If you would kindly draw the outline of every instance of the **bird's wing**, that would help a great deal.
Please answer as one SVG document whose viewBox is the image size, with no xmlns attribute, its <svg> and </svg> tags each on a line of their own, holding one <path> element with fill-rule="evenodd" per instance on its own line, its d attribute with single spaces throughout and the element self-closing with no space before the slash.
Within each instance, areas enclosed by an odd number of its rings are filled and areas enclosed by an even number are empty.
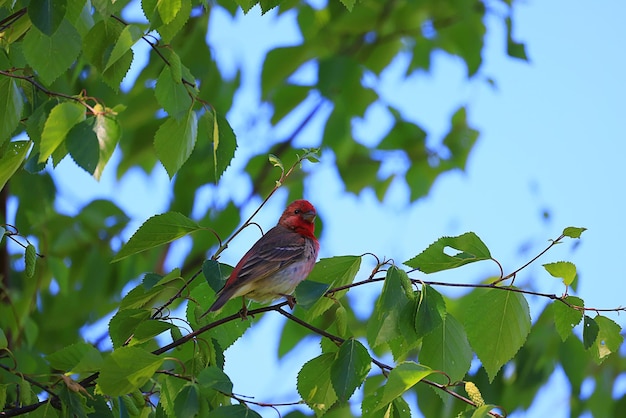
<svg viewBox="0 0 626 418">
<path fill-rule="evenodd" d="M 264 279 L 276 273 L 279 269 L 300 259 L 304 256 L 306 238 L 300 234 L 296 233 L 278 225 L 268 231 L 264 236 L 260 238 L 238 263 L 230 277 L 225 284 L 225 288 L 236 287 L 242 284 Z"/>
</svg>

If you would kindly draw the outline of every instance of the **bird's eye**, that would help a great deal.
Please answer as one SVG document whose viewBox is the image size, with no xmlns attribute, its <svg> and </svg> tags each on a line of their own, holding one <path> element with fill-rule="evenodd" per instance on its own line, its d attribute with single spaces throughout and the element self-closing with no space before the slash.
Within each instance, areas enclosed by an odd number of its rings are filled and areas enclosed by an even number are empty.
<svg viewBox="0 0 626 418">
<path fill-rule="evenodd" d="M 294 214 L 298 214 L 302 212 L 301 211 L 300 209 L 296 209 L 294 212 Z"/>
</svg>

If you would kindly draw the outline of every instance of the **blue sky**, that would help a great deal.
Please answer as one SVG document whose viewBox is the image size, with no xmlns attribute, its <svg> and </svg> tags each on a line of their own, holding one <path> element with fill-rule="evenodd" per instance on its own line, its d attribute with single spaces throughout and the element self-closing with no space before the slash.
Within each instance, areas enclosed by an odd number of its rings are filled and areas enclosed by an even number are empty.
<svg viewBox="0 0 626 418">
<path fill-rule="evenodd" d="M 540 264 L 565 259 L 576 263 L 581 278 L 578 293 L 590 307 L 609 308 L 626 305 L 626 282 L 617 263 L 623 256 L 620 241 L 626 233 L 624 187 L 626 178 L 625 103 L 626 92 L 624 48 L 626 4 L 617 0 L 593 2 L 529 1 L 516 5 L 515 38 L 526 43 L 530 63 L 504 57 L 504 26 L 496 17 L 486 20 L 490 30 L 481 75 L 496 79 L 495 89 L 479 78 L 468 82 L 461 61 L 441 54 L 434 57 L 432 73 L 402 80 L 400 61 L 375 84 L 385 99 L 404 110 L 406 116 L 420 123 L 436 139 L 446 133 L 450 116 L 460 104 L 468 104 L 470 123 L 482 132 L 464 173 L 456 172 L 440 177 L 429 196 L 407 207 L 408 189 L 400 182 L 395 183 L 382 206 L 369 191 L 357 196 L 346 195 L 336 179 L 331 157 L 322 153 L 322 163 L 306 167 L 312 172 L 305 197 L 314 202 L 324 223 L 321 257 L 371 252 L 405 262 L 439 237 L 475 231 L 509 272 L 536 254 L 567 225 L 588 227 L 575 251 L 570 243 L 557 247 L 516 280 L 516 285 L 559 294 L 564 290 L 559 281 L 542 272 Z M 235 392 L 266 402 L 296 401 L 297 395 L 289 391 L 302 362 L 317 355 L 316 343 L 303 344 L 281 364 L 275 364 L 276 342 L 268 337 L 281 321 L 264 318 L 227 352 L 227 372 L 235 382 Z M 166 209 L 168 177 L 160 166 L 149 177 L 135 171 L 116 184 L 113 167 L 106 168 L 102 182 L 97 183 L 66 159 L 56 171 L 62 196 L 60 206 L 72 212 L 91 196 L 112 196 L 135 219 L 133 229 L 150 216 Z M 264 49 L 295 42 L 297 32 L 288 15 L 277 20 L 271 13 L 262 17 L 256 8 L 234 22 L 224 14 L 217 13 L 212 17 L 210 38 L 222 67 L 228 71 L 239 65 L 244 67 L 244 83 L 250 87 L 258 82 Z M 250 118 L 258 111 L 258 91 L 248 90 L 238 95 L 234 110 L 227 116 L 243 145 L 289 130 L 286 126 L 271 131 L 267 126 L 249 127 Z M 568 417 L 564 379 L 558 375 L 551 385 L 550 398 L 543 398 L 528 413 L 515 416 Z M 495 264 L 486 263 L 434 276 L 439 281 L 477 282 L 497 272 Z M 367 141 L 367 133 L 384 129 L 387 120 L 374 107 L 358 125 L 357 134 Z M 235 263 L 258 236 L 251 232 L 238 238 L 224 255 L 223 261 Z M 261 213 L 257 221 L 266 228 L 274 224 L 285 202 L 280 192 Z M 249 182 L 236 176 L 247 152 L 241 148 L 225 181 L 245 191 Z M 368 312 L 376 295 L 376 290 L 353 293 L 357 310 Z M 298 139 L 300 146 L 314 146 L 320 139 L 320 119 Z M 608 315 L 624 328 L 624 316 Z M 531 299 L 534 314 L 544 301 Z M 259 389 L 259 379 L 272 391 Z M 261 357 L 267 368 L 257 367 Z M 626 391 L 626 383 L 615 390 Z M 264 416 L 275 412 L 262 410 Z"/>
</svg>

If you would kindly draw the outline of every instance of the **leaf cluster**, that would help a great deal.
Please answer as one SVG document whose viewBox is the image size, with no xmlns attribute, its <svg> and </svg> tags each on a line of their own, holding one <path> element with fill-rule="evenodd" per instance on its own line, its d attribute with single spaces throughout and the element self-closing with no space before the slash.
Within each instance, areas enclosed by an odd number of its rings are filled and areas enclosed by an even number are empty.
<svg viewBox="0 0 626 418">
<path fill-rule="evenodd" d="M 193 203 L 199 190 L 223 191 L 220 180 L 242 142 L 226 118 L 241 87 L 241 68 L 227 76 L 215 60 L 221 45 L 207 43 L 212 13 L 220 8 L 235 16 L 238 10 L 275 10 L 278 17 L 295 14 L 301 40 L 272 49 L 264 56 L 259 84 L 261 98 L 254 111 L 268 107 L 267 123 L 274 127 L 299 119 L 289 136 L 271 140 L 261 137 L 258 155 L 241 164 L 252 185 L 249 197 L 270 196 L 283 185 L 294 198 L 302 196 L 307 170 L 295 170 L 303 160 L 316 161 L 315 151 L 305 150 L 288 169 L 281 161 L 292 161 L 297 136 L 314 121 L 320 121 L 324 132 L 316 145 L 332 155 L 347 191 L 356 193 L 371 187 L 381 200 L 396 178 L 408 184 L 413 201 L 426 194 L 439 174 L 464 167 L 479 133 L 471 126 L 466 105 L 453 109 L 447 133 L 437 139 L 383 98 L 374 81 L 399 57 L 407 58 L 406 77 L 430 70 L 432 54 L 440 52 L 460 58 L 470 79 L 480 75 L 488 14 L 504 22 L 508 55 L 526 60 L 524 45 L 513 40 L 513 2 L 503 2 L 503 12 L 494 13 L 482 2 L 438 1 L 329 1 L 325 7 L 291 1 L 106 0 L 0 0 L 0 204 L 15 207 L 15 220 L 0 220 L 0 407 L 2 415 L 106 417 L 259 416 L 256 410 L 306 404 L 310 414 L 351 416 L 351 403 L 359 402 L 363 416 L 410 416 L 409 394 L 417 393 L 417 406 L 426 416 L 495 416 L 528 407 L 557 366 L 563 369 L 571 385 L 572 415 L 588 410 L 599 416 L 617 415 L 626 400 L 612 400 L 610 387 L 623 368 L 621 327 L 596 308 L 585 307 L 582 299 L 566 294 L 578 282 L 575 265 L 565 260 L 545 264 L 547 275 L 562 278 L 566 291 L 562 297 L 512 286 L 517 274 L 539 257 L 506 275 L 498 262 L 500 275 L 486 284 L 479 281 L 457 284 L 472 290 L 456 300 L 440 290 L 452 282 L 425 281 L 423 276 L 481 261 L 495 261 L 486 245 L 473 233 L 441 238 L 402 266 L 378 260 L 369 278 L 358 280 L 364 256 L 343 256 L 320 260 L 309 279 L 296 290 L 297 308 L 288 313 L 285 303 L 249 309 L 254 319 L 240 321 L 238 300 L 227 304 L 221 313 L 200 318 L 232 268 L 218 260 L 234 236 L 252 223 L 252 217 L 243 222 L 231 195 L 198 215 Z M 225 352 L 264 314 L 287 317 L 280 339 L 279 355 L 286 355 L 303 339 L 318 336 L 321 353 L 304 364 L 295 383 L 299 398 L 286 406 L 264 403 L 233 393 L 233 383 L 224 372 Z M 68 214 L 58 210 L 60 192 L 50 172 L 67 156 L 98 180 L 118 149 L 117 175 L 121 178 L 134 167 L 149 173 L 160 163 L 173 181 L 168 210 L 147 220 L 123 246 L 130 217 L 111 200 L 96 199 Z M 352 126 L 377 106 L 393 121 L 388 131 L 366 145 Z M 354 312 L 354 288 L 374 288 L 380 291 L 368 318 L 361 318 Z M 178 269 L 164 268 L 180 237 L 190 242 Z M 531 322 L 528 297 L 551 301 Z M 84 342 L 84 331 L 106 321 L 106 333 Z M 578 239 L 584 228 L 567 228 L 547 249 L 567 238 Z M 581 400 L 580 389 L 585 378 L 596 382 L 592 396 Z M 409 163 L 383 171 L 382 165 L 392 155 Z M 314 77 L 304 83 L 297 74 L 314 67 Z M 143 65 L 138 52 L 139 43 L 151 50 Z M 144 15 L 121 19 L 133 7 Z M 19 251 L 8 252 L 7 242 L 17 243 Z M 479 358 L 481 368 L 471 368 L 473 357 Z"/>
</svg>

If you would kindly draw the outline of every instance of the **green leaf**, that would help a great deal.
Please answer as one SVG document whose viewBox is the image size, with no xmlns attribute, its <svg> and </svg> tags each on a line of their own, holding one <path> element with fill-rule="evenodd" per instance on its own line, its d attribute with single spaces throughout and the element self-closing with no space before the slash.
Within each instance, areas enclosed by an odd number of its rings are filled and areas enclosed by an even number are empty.
<svg viewBox="0 0 626 418">
<path fill-rule="evenodd" d="M 212 181 L 216 184 L 230 164 L 237 147 L 236 137 L 232 129 L 227 120 L 213 109 L 204 113 L 199 119 L 198 136 L 202 139 L 206 138 L 213 146 L 213 151 L 209 162 L 212 169 L 210 172 Z"/>
<path fill-rule="evenodd" d="M 400 321 L 402 314 L 410 299 L 408 295 L 410 290 L 411 285 L 406 272 L 392 265 L 387 272 L 382 291 L 375 305 L 374 310 L 367 324 L 367 340 L 371 347 L 375 348 L 394 339 L 402 334 L 400 327 Z M 415 315 L 411 315 L 411 322 L 415 319 Z M 414 321 L 409 325 L 413 327 Z"/>
<path fill-rule="evenodd" d="M 176 327 L 170 323 L 152 319 L 147 320 L 142 322 L 138 325 L 134 331 L 132 338 L 129 343 L 130 346 L 144 343 L 153 339 L 157 336 Z"/>
<path fill-rule="evenodd" d="M 473 262 L 492 259 L 489 250 L 476 234 L 469 232 L 456 237 L 442 237 L 432 244 L 420 254 L 404 263 L 410 267 L 418 269 L 427 274 L 444 270 L 456 268 Z M 447 254 L 446 251 L 450 252 L 453 254 Z M 452 253 L 451 249 L 457 252 Z"/>
<path fill-rule="evenodd" d="M 120 309 L 111 319 L 109 323 L 109 334 L 114 347 L 117 348 L 122 347 L 131 337 L 139 325 L 150 318 L 151 311 L 146 309 Z"/>
<path fill-rule="evenodd" d="M 350 338 L 343 342 L 331 367 L 330 374 L 333 388 L 338 397 L 340 402 L 347 402 L 355 391 L 364 381 L 371 368 L 371 358 L 366 348 L 357 340 Z"/>
<path fill-rule="evenodd" d="M 98 386 L 103 394 L 110 396 L 120 396 L 129 393 L 145 384 L 161 366 L 163 359 L 147 351 L 137 347 L 121 347 L 112 352 L 104 361 L 98 380 Z"/>
<path fill-rule="evenodd" d="M 119 58 L 105 71 L 113 50 L 111 45 L 115 45 L 126 25 L 114 19 L 106 19 L 96 23 L 83 38 L 83 48 L 84 54 L 87 59 L 96 69 L 102 73 L 105 82 L 115 91 L 119 91 L 119 85 L 129 69 L 133 59 L 133 52 L 129 49 Z"/>
<path fill-rule="evenodd" d="M 156 22 L 157 28 L 155 25 L 155 21 L 151 20 L 152 25 L 161 35 L 162 42 L 169 43 L 185 25 L 191 14 L 191 6 L 192 8 L 191 0 L 181 0 L 180 8 L 178 10 L 175 17 L 168 23 L 164 23 L 161 19 L 160 10 L 156 10 L 159 12 L 159 18 L 160 22 Z"/>
<path fill-rule="evenodd" d="M 202 271 L 205 278 L 210 287 L 217 293 L 222 288 L 232 272 L 233 267 L 222 263 L 220 263 L 215 260 L 209 259 L 204 262 L 202 266 Z"/>
<path fill-rule="evenodd" d="M 581 235 L 585 230 L 586 232 L 587 228 L 581 227 L 566 227 L 563 231 L 563 235 L 568 237 L 578 239 Z"/>
<path fill-rule="evenodd" d="M 0 190 L 3 189 L 8 180 L 9 180 L 21 165 L 23 163 L 27 153 L 31 146 L 31 141 L 14 141 L 3 145 L 0 149 Z"/>
<path fill-rule="evenodd" d="M 73 126 L 67 134 L 66 143 L 67 149 L 70 155 L 77 165 L 82 168 L 90 174 L 93 174 L 98 163 L 99 155 L 99 148 L 98 139 L 94 131 L 94 118 L 89 118 Z"/>
<path fill-rule="evenodd" d="M 459 168 L 464 170 L 469 154 L 473 147 L 479 135 L 478 131 L 468 125 L 466 107 L 460 107 L 452 117 L 450 130 L 443 140 L 443 144 L 449 149 L 451 155 L 448 159 L 448 163 L 454 168 Z"/>
<path fill-rule="evenodd" d="M 176 16 L 180 10 L 182 4 L 181 0 L 161 0 L 157 2 L 157 8 L 159 15 L 161 19 L 164 24 L 169 24 Z"/>
<path fill-rule="evenodd" d="M 414 362 L 402 362 L 390 371 L 386 385 L 380 388 L 372 395 L 363 401 L 363 416 L 368 416 L 378 410 L 388 405 L 420 381 L 434 372 L 430 368 Z"/>
<path fill-rule="evenodd" d="M 225 394 L 232 394 L 233 384 L 228 376 L 222 370 L 214 366 L 210 366 L 205 368 L 198 374 L 197 379 L 198 382 L 201 386 L 210 388 L 221 392 Z"/>
<path fill-rule="evenodd" d="M 271 102 L 273 106 L 273 114 L 271 118 L 271 123 L 274 125 L 278 124 L 281 120 L 297 107 L 301 103 L 305 100 L 311 91 L 311 87 L 292 84 L 285 84 L 276 89 Z"/>
<path fill-rule="evenodd" d="M 573 263 L 564 261 L 542 264 L 548 273 L 549 273 L 554 277 L 562 279 L 563 283 L 567 286 L 571 285 L 575 278 L 577 273 L 576 271 L 576 267 Z"/>
<path fill-rule="evenodd" d="M 594 319 L 584 314 L 583 331 L 583 344 L 585 349 L 588 349 L 594 345 L 598 336 L 599 332 L 599 327 Z"/>
<path fill-rule="evenodd" d="M 488 405 L 483 405 L 475 409 L 471 414 L 470 418 L 489 418 L 493 416 L 489 412 L 495 408 L 499 408 L 495 405 L 491 405 L 487 404 Z"/>
<path fill-rule="evenodd" d="M 87 398 L 78 392 L 72 390 L 67 385 L 62 387 L 58 394 L 62 408 L 62 410 L 65 414 L 65 416 L 71 416 L 77 418 L 88 418 L 94 415 L 90 415 L 95 411 L 95 407 L 87 405 Z M 46 418 L 59 416 L 55 412 L 38 410 L 38 415 Z"/>
<path fill-rule="evenodd" d="M 331 369 L 336 357 L 336 353 L 325 353 L 316 357 L 304 364 L 297 376 L 297 388 L 298 392 L 304 401 L 318 414 L 320 414 L 329 409 L 338 399 L 331 382 Z"/>
<path fill-rule="evenodd" d="M 262 96 L 265 101 L 271 96 L 276 88 L 283 85 L 290 75 L 293 73 L 303 64 L 315 56 L 308 45 L 298 45 L 296 46 L 280 47 L 270 50 L 266 55 L 262 70 L 261 83 Z"/>
<path fill-rule="evenodd" d="M 441 325 L 446 315 L 446 309 L 445 302 L 441 294 L 428 285 L 424 284 L 421 290 L 415 320 L 415 330 L 419 338 L 427 335 L 436 328 Z"/>
<path fill-rule="evenodd" d="M 199 397 L 200 397 L 198 386 L 194 383 L 187 383 L 177 395 L 174 404 L 174 412 L 176 417 L 194 417 L 198 415 L 200 407 Z"/>
<path fill-rule="evenodd" d="M 0 114 L 3 115 L 3 121 L 0 125 L 0 146 L 7 139 L 8 139 L 18 126 L 22 114 L 23 106 L 23 100 L 15 80 L 8 77 L 2 77 L 0 80 Z"/>
<path fill-rule="evenodd" d="M 8 341 L 4 332 L 1 328 L 0 330 L 0 350 L 3 350 L 7 348 L 8 346 Z M 1 401 L 0 404 L 0 408 L 4 406 L 3 405 Z"/>
<path fill-rule="evenodd" d="M 133 24 L 127 24 L 122 30 L 111 52 L 107 57 L 103 72 L 105 72 L 129 52 L 131 48 L 143 35 L 141 28 Z"/>
<path fill-rule="evenodd" d="M 525 48 L 524 44 L 515 41 L 512 36 L 513 29 L 512 26 L 512 20 L 510 17 L 506 17 L 505 19 L 507 31 L 507 54 L 512 57 L 527 61 L 528 59 Z"/>
<path fill-rule="evenodd" d="M 596 340 L 591 347 L 591 352 L 594 360 L 597 364 L 601 364 L 610 354 L 615 353 L 619 351 L 624 339 L 621 333 L 621 328 L 617 323 L 606 317 L 599 315 L 593 318 L 599 329 Z"/>
<path fill-rule="evenodd" d="M 171 179 L 187 160 L 191 154 L 195 145 L 197 139 L 198 123 L 196 113 L 190 108 L 188 114 L 180 119 L 176 119 L 173 117 L 168 117 L 155 134 L 154 144 L 157 154 Z"/>
<path fill-rule="evenodd" d="M 98 140 L 99 150 L 99 156 L 97 165 L 93 173 L 94 179 L 99 180 L 105 167 L 112 155 L 118 143 L 121 136 L 121 127 L 116 117 L 109 114 L 98 114 L 96 116 L 95 123 L 93 128 Z"/>
<path fill-rule="evenodd" d="M 356 0 L 341 0 L 341 3 L 345 6 L 348 11 L 352 12 L 353 10 L 353 8 L 356 2 Z"/>
<path fill-rule="evenodd" d="M 32 23 L 39 31 L 48 36 L 52 36 L 59 27 L 65 16 L 67 7 L 66 0 L 31 0 L 28 9 L 28 15 Z"/>
<path fill-rule="evenodd" d="M 46 359 L 52 368 L 64 371 L 69 374 L 93 372 L 99 370 L 103 363 L 103 359 L 101 353 L 92 345 L 84 342 L 80 342 L 68 346 L 46 356 Z"/>
<path fill-rule="evenodd" d="M 149 308 L 153 307 L 159 300 L 166 300 L 175 295 L 178 290 L 184 285 L 184 281 L 180 275 L 180 269 L 175 269 L 165 276 L 153 274 L 146 274 L 142 283 L 133 289 L 124 297 L 120 303 L 120 309 Z M 158 281 L 152 284 L 150 280 L 154 276 L 158 277 Z"/>
<path fill-rule="evenodd" d="M 429 334 L 423 338 L 419 359 L 421 363 L 435 370 L 443 371 L 453 381 L 461 380 L 469 370 L 473 356 L 473 353 L 468 341 L 467 336 L 463 327 L 449 312 L 442 320 L 441 324 Z M 442 379 L 440 383 L 444 383 L 447 381 L 444 376 L 440 376 Z M 439 376 L 435 375 L 431 377 L 435 379 Z"/>
<path fill-rule="evenodd" d="M 317 262 L 314 268 L 307 279 L 319 283 L 326 283 L 332 288 L 346 285 L 352 283 L 360 267 L 361 260 L 361 256 L 342 256 L 323 259 Z M 334 305 L 334 301 L 330 298 L 320 297 L 311 307 L 306 313 L 306 320 L 309 321 L 321 315 Z M 334 298 L 338 299 L 342 297 L 346 291 L 335 292 Z M 298 294 L 296 287 L 296 299 Z"/>
<path fill-rule="evenodd" d="M 323 283 L 319 283 L 308 279 L 298 284 L 295 293 L 298 306 L 299 306 L 306 310 L 310 309 L 313 305 L 325 295 L 327 291 L 331 288 L 329 284 Z"/>
<path fill-rule="evenodd" d="M 125 245 L 120 250 L 111 262 L 116 262 L 129 256 L 173 241 L 203 228 L 188 217 L 176 212 L 168 212 L 163 214 L 153 216 L 144 222 Z"/>
<path fill-rule="evenodd" d="M 263 418 L 263 417 L 248 407 L 242 404 L 235 405 L 221 406 L 214 409 L 210 412 L 210 418 Z"/>
<path fill-rule="evenodd" d="M 56 32 L 50 36 L 43 33 L 36 28 L 32 27 L 25 35 L 23 43 L 23 49 L 24 55 L 30 65 L 36 72 L 45 85 L 49 85 L 68 69 L 76 60 L 81 51 L 81 36 L 67 19 L 64 19 Z"/>
<path fill-rule="evenodd" d="M 67 101 L 59 104 L 52 109 L 45 123 L 41 137 L 39 162 L 41 163 L 46 161 L 65 139 L 70 130 L 76 125 L 85 119 L 85 108 L 78 103 Z"/>
<path fill-rule="evenodd" d="M 465 326 L 469 341 L 488 374 L 490 382 L 494 379 L 500 368 L 514 356 L 524 343 L 530 331 L 531 325 L 528 304 L 522 294 L 512 291 L 497 289 L 475 289 L 467 298 L 469 305 L 463 315 L 465 322 Z"/>
<path fill-rule="evenodd" d="M 190 109 L 192 105 L 192 99 L 180 78 L 175 79 L 169 66 L 165 66 L 162 71 L 157 80 L 155 88 L 155 95 L 158 102 L 169 115 L 177 117 Z"/>
<path fill-rule="evenodd" d="M 555 327 L 563 342 L 572 334 L 572 328 L 581 321 L 583 314 L 581 310 L 575 309 L 557 300 L 552 303 L 552 307 L 555 323 Z M 568 303 L 575 306 L 584 307 L 584 301 L 576 296 L 569 296 L 564 300 Z"/>
</svg>

